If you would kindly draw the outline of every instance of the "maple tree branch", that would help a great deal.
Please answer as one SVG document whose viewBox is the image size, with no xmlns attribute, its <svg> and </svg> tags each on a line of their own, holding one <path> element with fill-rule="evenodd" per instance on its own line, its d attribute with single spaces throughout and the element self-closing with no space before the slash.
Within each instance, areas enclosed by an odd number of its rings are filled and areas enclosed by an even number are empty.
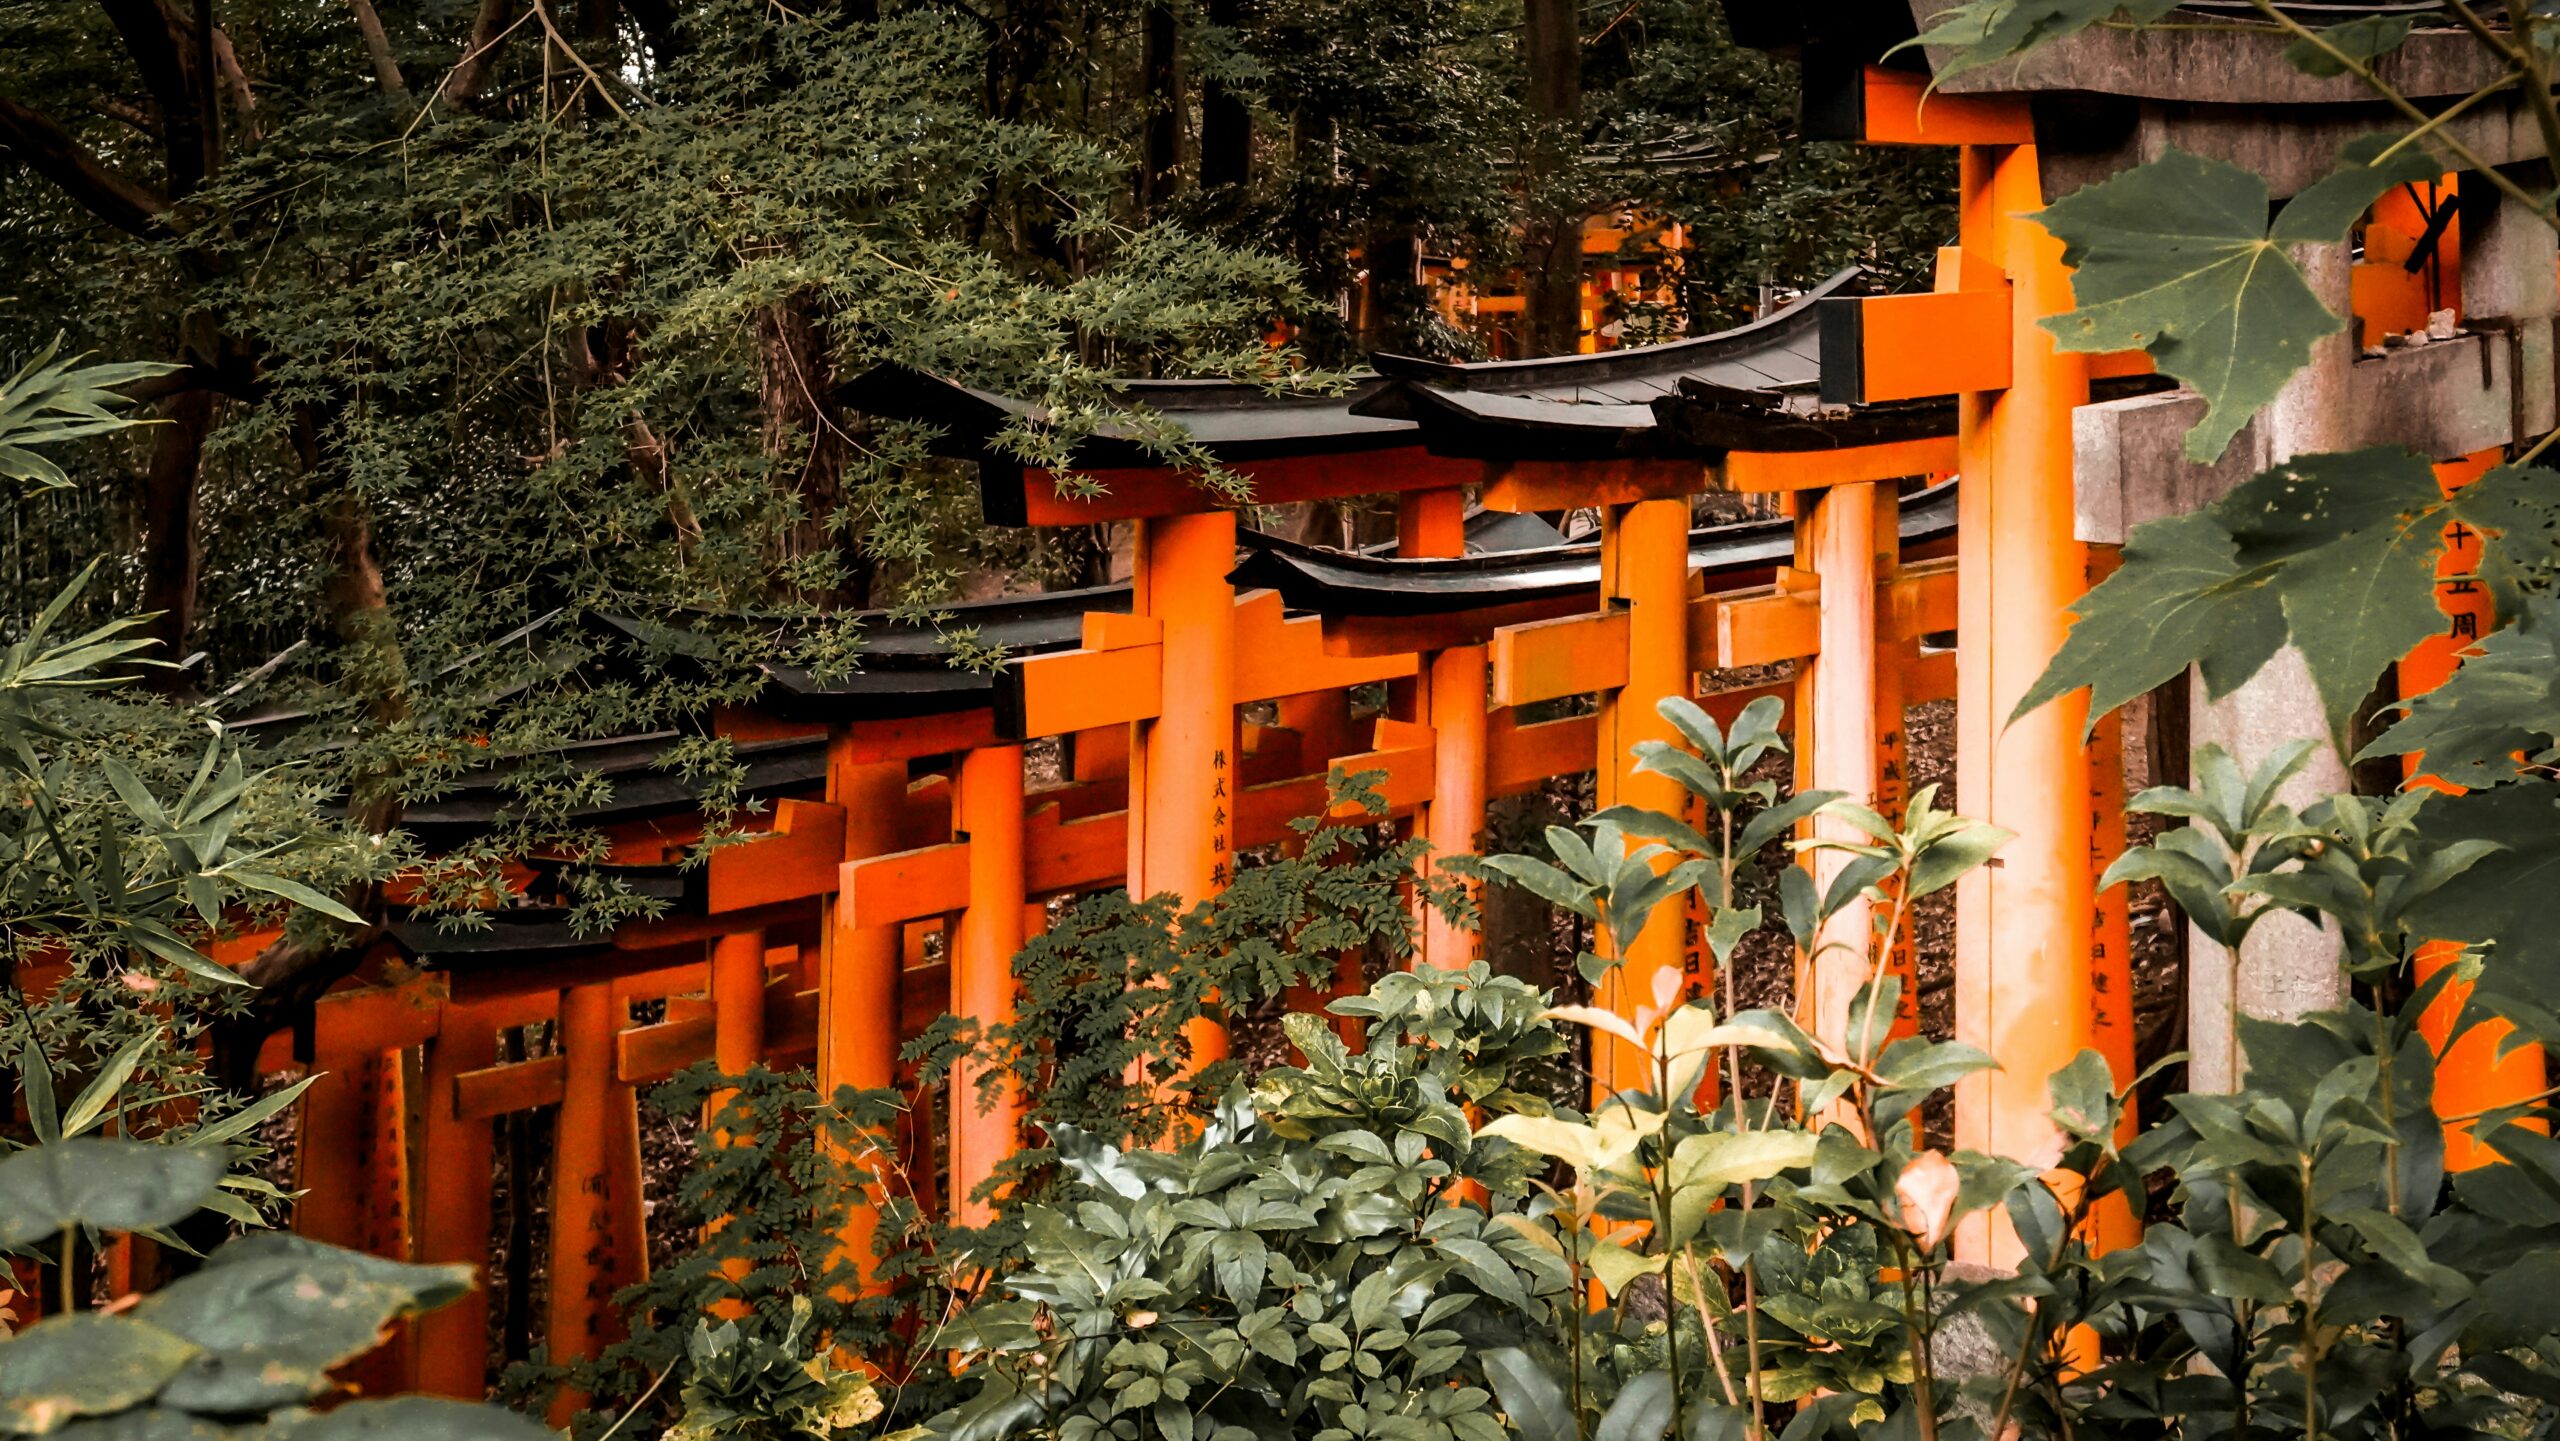
<svg viewBox="0 0 2560 1441">
<path fill-rule="evenodd" d="M 163 233 L 155 221 L 168 209 L 166 200 L 116 170 L 46 116 L 0 94 L 0 147 L 55 185 L 101 220 L 131 234 L 153 239 Z"/>
</svg>

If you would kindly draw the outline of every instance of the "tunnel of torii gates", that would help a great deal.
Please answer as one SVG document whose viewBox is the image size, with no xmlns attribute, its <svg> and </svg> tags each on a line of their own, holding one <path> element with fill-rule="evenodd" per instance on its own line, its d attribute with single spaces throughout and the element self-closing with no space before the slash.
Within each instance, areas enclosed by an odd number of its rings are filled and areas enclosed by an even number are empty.
<svg viewBox="0 0 2560 1441">
<path fill-rule="evenodd" d="M 1376 770 L 1393 817 L 1444 855 L 1474 850 L 1489 799 L 1594 771 L 1599 801 L 1680 810 L 1675 782 L 1631 769 L 1634 743 L 1673 736 L 1656 703 L 1681 694 L 1726 717 L 1756 695 L 1786 696 L 1799 783 L 1900 806 L 1904 708 L 1953 698 L 1962 810 L 2018 837 L 1958 891 L 1955 1029 L 2003 1064 L 1958 1088 L 1956 1144 L 2025 1156 L 2050 1134 L 2044 1077 L 2085 1046 L 2129 1072 L 2133 1043 L 2125 895 L 2093 885 L 2124 839 L 2124 768 L 2115 718 L 2084 748 L 2076 700 L 1997 726 L 2061 643 L 2072 604 L 2139 520 L 2195 506 L 2292 449 L 2394 440 L 2435 456 L 2454 485 L 2553 423 L 2553 333 L 2560 288 L 2551 232 L 2457 175 L 2382 203 L 2360 242 L 2309 268 L 2358 325 L 2281 401 L 2213 468 L 2177 458 L 2200 401 L 2151 375 L 2147 357 L 2059 355 L 2034 322 L 2070 308 L 2059 244 L 2023 215 L 2164 137 L 2211 154 L 2306 155 L 2280 194 L 2333 152 L 2354 93 L 2266 65 L 2188 64 L 2185 43 L 2109 71 L 2104 30 L 2017 74 L 1974 72 L 1918 109 L 1923 73 L 1878 67 L 1895 27 L 1808 38 L 1737 2 L 1746 41 L 1804 48 L 1807 127 L 1818 134 L 1961 149 L 1961 225 L 1929 292 L 1868 296 L 1849 272 L 1762 321 L 1714 336 L 1563 358 L 1467 365 L 1385 358 L 1347 396 L 1285 399 L 1222 382 L 1129 382 L 1123 394 L 1177 424 L 1273 503 L 1392 494 L 1398 529 L 1387 554 L 1315 549 L 1256 534 L 1127 437 L 1098 436 L 1077 457 L 1105 493 L 1077 500 L 989 447 L 1022 404 L 913 372 L 875 371 L 847 387 L 849 407 L 933 424 L 947 453 L 977 461 L 988 521 L 1017 527 L 1126 522 L 1136 540 L 1129 584 L 959 606 L 956 620 L 1012 656 L 995 676 L 955 669 L 933 635 L 874 618 L 860 673 L 825 683 L 776 667 L 755 705 L 703 718 L 737 745 L 765 834 L 680 866 L 700 827 L 691 793 L 654 764 L 674 735 L 631 735 L 574 753 L 614 791 L 587 819 L 614 838 L 613 871 L 668 909 L 602 937 L 572 935 L 556 868 L 533 864 L 487 929 L 448 935 L 419 919 L 267 1051 L 269 1068 L 324 1071 L 300 1109 L 298 1231 L 389 1256 L 488 1264 L 494 1117 L 553 1106 L 544 1342 L 555 1361 L 596 1354 L 625 1324 L 609 1298 L 646 1266 L 634 1091 L 690 1064 L 812 1066 L 823 1088 L 900 1086 L 899 1046 L 946 1010 L 990 1022 L 1010 1013 L 1010 959 L 1052 899 L 1115 887 L 1198 900 L 1328 799 L 1328 775 Z M 405 1324 L 361 1369 L 370 1385 L 479 1396 L 487 1354 L 486 1293 Z M 910 1113 L 922 1200 L 969 1220 L 972 1190 L 1019 1141 L 1013 1114 L 947 1102 Z M 2190 959 L 2196 1085 L 2230 1084 L 2211 1039 L 2263 978 L 2198 944 Z M 1630 946 L 1600 1001 L 1625 1009 L 1666 969 L 1709 980 L 1695 929 L 1670 907 Z M 2493 1061 L 2478 1041 L 2445 1068 L 2460 1111 L 2542 1087 L 2537 1051 Z M 504 804 L 493 773 L 405 816 L 431 850 L 482 833 Z M 2036 118 L 2095 94 L 2122 113 L 2107 152 L 2039 153 Z M 2449 580 L 2447 633 L 2401 668 L 2404 687 L 2430 684 L 2495 617 Z M 1776 518 L 1693 528 L 1691 498 L 1710 491 L 1775 497 Z M 1858 977 L 1813 966 L 1798 994 L 1816 1025 L 1831 1026 Z M 2241 697 L 2279 737 L 2320 733 L 2315 706 Z M 1465 965 L 1477 938 L 1427 923 L 1416 964 Z M 1641 1083 L 1637 1057 L 1605 1039 L 1592 1057 L 1597 1086 Z M 1533 513 L 1596 509 L 1597 542 L 1567 543 Z M 556 1022 L 556 1053 L 508 1060 L 502 1034 Z M 2455 339 L 2361 350 L 2451 310 Z M 1025 742 L 1059 740 L 1061 776 L 1027 784 Z M 1354 720 L 1350 691 L 1385 684 L 1386 714 Z M 2196 739 L 2234 735 L 2199 693 Z M 1961 1238 L 1967 1256 L 2000 1259 L 1989 1228 Z M 870 1216 L 851 1215 L 846 1242 L 867 1256 Z M 537 650 L 560 639 L 538 622 L 510 640 Z M 2235 82 L 2279 86 L 2271 100 L 2220 93 Z M 223 941 L 234 961 L 268 938 Z"/>
</svg>

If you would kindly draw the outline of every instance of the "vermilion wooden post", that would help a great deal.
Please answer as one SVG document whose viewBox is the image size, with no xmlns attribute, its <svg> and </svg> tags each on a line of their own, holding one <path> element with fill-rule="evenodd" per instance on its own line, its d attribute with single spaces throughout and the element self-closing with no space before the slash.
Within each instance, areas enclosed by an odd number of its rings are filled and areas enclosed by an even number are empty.
<svg viewBox="0 0 2560 1441">
<path fill-rule="evenodd" d="M 1276 701 L 1279 723 L 1299 736 L 1301 770 L 1311 773 L 1322 769 L 1336 757 L 1357 752 L 1360 748 L 1352 734 L 1349 693 L 1341 689 L 1286 696 Z M 1329 997 L 1338 998 L 1359 994 L 1365 987 L 1361 953 L 1354 949 L 1340 954 Z M 1332 1016 L 1331 1027 L 1345 1045 L 1357 1049 L 1363 1042 L 1364 1030 L 1359 1018 Z M 1321 1011 L 1328 995 L 1311 986 L 1289 996 L 1291 1010 Z"/>
<path fill-rule="evenodd" d="M 1678 732 L 1656 710 L 1661 699 L 1691 692 L 1687 637 L 1689 511 L 1686 500 L 1643 500 L 1609 507 L 1603 511 L 1601 596 L 1604 605 L 1621 604 L 1629 617 L 1627 683 L 1603 696 L 1597 729 L 1597 788 L 1600 807 L 1627 804 L 1675 815 L 1681 812 L 1688 792 L 1668 776 L 1634 770 L 1633 747 L 1642 740 L 1675 741 Z M 1665 904 L 1652 916 L 1599 988 L 1598 1003 L 1625 1016 L 1652 1005 L 1657 976 L 1684 972 L 1684 921 L 1678 904 Z M 1649 1054 L 1614 1038 L 1595 1034 L 1593 1064 L 1595 1099 L 1622 1090 L 1650 1092 L 1654 1083 Z"/>
<path fill-rule="evenodd" d="M 497 1024 L 489 1014 L 468 1006 L 443 1006 L 436 1036 L 427 1045 L 418 1147 L 422 1198 L 417 1231 L 417 1260 L 427 1264 L 464 1263 L 473 1267 L 478 1284 L 458 1299 L 413 1321 L 413 1389 L 429 1394 L 476 1401 L 485 1394 L 487 1376 L 488 1268 L 493 1202 L 493 1134 L 489 1119 L 460 1119 L 455 1108 L 455 1079 L 464 1073 L 497 1064 Z"/>
<path fill-rule="evenodd" d="M 709 968 L 709 997 L 712 1008 L 714 1064 L 723 1076 L 741 1076 L 763 1061 L 765 1052 L 764 1002 L 767 979 L 764 931 L 754 930 L 723 935 L 714 943 Z M 713 1090 L 704 1105 L 704 1124 L 713 1127 L 715 1142 L 725 1146 L 735 1139 L 720 1120 L 738 1092 L 731 1087 Z M 711 1309 L 715 1316 L 736 1320 L 752 1310 L 738 1297 L 723 1297 Z M 746 1257 L 733 1257 L 722 1265 L 732 1282 L 742 1280 L 753 1267 Z M 728 1218 L 713 1219 L 705 1230 L 716 1233 Z"/>
<path fill-rule="evenodd" d="M 2454 1027 L 2472 988 L 2456 980 L 2449 983 L 2421 1017 L 2420 1030 L 2439 1055 L 2433 1101 L 2439 1116 L 2465 1118 L 2533 1097 L 2547 1086 L 2545 1054 L 2539 1045 L 2520 1045 L 2499 1054 L 2513 1034 L 2507 1022 L 2490 1020 L 2455 1037 Z M 2423 642 L 2398 664 L 2400 696 L 2413 697 L 2440 687 L 2460 664 L 2462 655 L 2493 629 L 2497 621 L 2487 587 L 2476 579 L 2481 558 L 2481 538 L 2466 526 L 2448 526 L 2437 566 L 2437 604 L 2448 620 L 2445 631 Z M 2457 1119 L 2446 1126 L 2446 1166 L 2462 1171 L 2500 1161 L 2499 1154 L 2477 1139 L 2472 1122 Z M 2449 492 L 2487 472 L 2502 456 L 2492 451 L 2434 467 L 2440 484 Z M 2461 945 L 2438 941 L 2421 946 L 2414 970 L 2422 983 L 2461 957 Z M 2423 755 L 2403 758 L 2412 785 L 2451 792 L 2459 789 L 2423 772 Z"/>
<path fill-rule="evenodd" d="M 411 1251 L 404 1052 L 352 1051 L 322 1052 L 314 1062 L 322 1077 L 304 1094 L 297 1171 L 296 1232 L 309 1238 L 395 1260 L 409 1260 Z M 384 1345 L 342 1369 L 344 1378 L 370 1395 L 395 1392 L 410 1374 L 409 1331 L 397 1326 Z"/>
<path fill-rule="evenodd" d="M 1437 872 L 1437 857 L 1472 853 L 1483 826 L 1488 664 L 1484 645 L 1455 646 L 1420 657 L 1410 716 L 1434 728 L 1434 782 L 1431 798 L 1418 809 L 1412 829 L 1432 847 L 1422 866 L 1425 876 Z M 1464 495 L 1456 490 L 1407 492 L 1399 501 L 1398 556 L 1405 558 L 1454 558 L 1465 552 Z M 1418 963 L 1461 969 L 1479 953 L 1476 934 L 1446 921 L 1435 908 L 1421 907 Z"/>
<path fill-rule="evenodd" d="M 2098 890 L 2095 883 L 2125 850 L 2128 836 L 2123 713 L 2117 709 L 2098 719 L 2087 744 L 2091 819 L 2088 864 L 2093 890 L 2090 968 L 2092 1042 L 2107 1061 L 2118 1089 L 2130 1084 L 2137 1072 L 2137 1033 L 2134 1014 L 2129 888 L 2123 884 Z M 2104 1250 L 2139 1243 L 2143 1222 L 2128 1197 L 2120 1193 L 2109 1198 L 2093 1217 L 2095 1245 Z M 2087 546 L 2082 583 L 2093 588 L 2117 568 L 2121 556 L 2114 546 Z M 2128 1144 L 2139 1132 L 2138 1118 L 2130 1101 L 2118 1129 L 2118 1141 Z"/>
<path fill-rule="evenodd" d="M 714 943 L 709 968 L 709 995 L 713 1012 L 714 1063 L 723 1075 L 739 1077 L 765 1060 L 766 935 L 761 929 L 725 934 Z M 726 1088 L 714 1091 L 707 1102 L 706 1122 L 716 1118 L 735 1092 Z"/>
<path fill-rule="evenodd" d="M 1225 888 L 1231 872 L 1231 824 L 1237 792 L 1233 588 L 1226 578 L 1235 560 L 1235 516 L 1224 510 L 1140 521 L 1133 609 L 1162 627 L 1162 705 L 1156 718 L 1133 722 L 1128 887 L 1133 898 L 1169 892 L 1192 904 Z M 1196 1070 L 1228 1054 L 1224 1028 L 1204 1017 L 1188 1027 L 1189 1067 Z"/>
<path fill-rule="evenodd" d="M 1895 638 L 1879 623 L 1872 681 L 1876 764 L 1874 809 L 1889 823 L 1899 827 L 1905 819 L 1910 791 L 1905 670 L 1917 661 L 1918 641 Z M 1892 941 L 1885 969 L 1901 981 L 1901 993 L 1891 1034 L 1895 1039 L 1919 1034 L 1918 950 L 1914 918 L 1908 915 Z M 1892 583 L 1900 575 L 1900 496 L 1894 483 L 1869 484 L 1875 504 L 1874 534 L 1875 573 L 1880 586 Z"/>
<path fill-rule="evenodd" d="M 565 1062 L 562 1097 L 556 1120 L 552 1166 L 546 1350 L 554 1365 L 592 1359 L 628 1332 L 613 1293 L 645 1275 L 645 1235 L 633 1226 L 639 1208 L 636 1121 L 630 1088 L 616 1081 L 614 1036 L 627 1018 L 627 1004 L 615 1000 L 610 982 L 597 982 L 564 990 L 560 1004 L 561 1047 Z M 549 1421 L 563 1428 L 588 1399 L 584 1391 L 564 1386 L 550 1402 Z"/>
<path fill-rule="evenodd" d="M 951 1011 L 989 1028 L 1014 1019 L 1013 957 L 1022 945 L 1024 926 L 1023 756 L 1021 746 L 1008 745 L 976 749 L 962 756 L 954 824 L 969 847 L 969 903 L 961 915 L 951 953 Z M 961 1225 L 984 1226 L 996 1218 L 992 1198 L 977 1194 L 1002 1161 L 1019 1147 L 1021 1103 L 1018 1093 L 1008 1084 L 992 1096 L 981 1095 L 981 1065 L 965 1061 L 954 1068 L 949 1084 L 949 1126 L 953 1216 Z"/>
<path fill-rule="evenodd" d="M 822 1096 L 831 1098 L 840 1088 L 885 1089 L 896 1084 L 903 946 L 899 925 L 857 927 L 847 923 L 840 896 L 825 901 L 821 919 L 820 1014 L 816 1074 Z M 856 752 L 851 735 L 841 733 L 830 742 L 826 798 L 843 809 L 845 824 L 843 855 L 848 862 L 897 850 L 896 826 L 908 790 L 906 762 L 867 760 Z M 874 1253 L 879 1207 L 877 1202 L 845 1216 L 841 1244 L 868 1284 L 876 1264 Z M 895 1157 L 885 1149 L 858 1159 L 884 1177 Z"/>
<path fill-rule="evenodd" d="M 1958 774 L 1965 813 L 2016 833 L 1999 857 L 1960 882 L 1956 1012 L 1957 1037 L 1994 1056 L 2001 1069 L 1970 1077 L 1956 1089 L 1956 1144 L 2012 1158 L 2037 1154 L 2054 1134 L 2046 1079 L 2091 1042 L 2088 760 L 2079 740 L 2087 698 L 2078 694 L 2013 719 L 2010 713 L 2062 644 L 2081 585 L 2082 557 L 2074 531 L 2072 410 L 2087 399 L 2086 360 L 2060 352 L 2035 321 L 2073 307 L 2061 244 L 2030 217 L 2043 203 L 2034 145 L 1966 145 L 1961 152 L 1960 254 L 1952 280 L 2005 275 L 2012 305 L 2010 386 L 1960 395 Z M 2013 1263 L 2019 1243 L 2005 1224 L 1978 1213 L 1957 1234 L 1959 1258 L 1994 1266 Z"/>
<path fill-rule="evenodd" d="M 1798 521 L 1819 587 L 1819 651 L 1808 661 L 1810 745 L 1804 765 L 1815 789 L 1833 791 L 1863 805 L 1875 800 L 1879 744 L 1876 703 L 1876 503 L 1871 483 L 1836 486 L 1798 498 Z M 1813 1034 L 1836 1044 L 1846 1037 L 1849 1003 L 1869 979 L 1872 929 L 1869 904 L 1854 899 L 1819 930 L 1810 964 L 1810 987 L 1800 990 Z M 1811 865 L 1818 890 L 1825 891 L 1848 862 L 1844 853 L 1816 851 Z M 1842 820 L 1824 818 L 1813 824 L 1816 837 L 1863 841 L 1864 834 Z"/>
<path fill-rule="evenodd" d="M 1438 872 L 1440 858 L 1474 853 L 1486 819 L 1485 762 L 1489 728 L 1487 648 L 1481 644 L 1448 647 L 1428 658 L 1429 722 L 1434 729 L 1433 786 L 1424 836 L 1431 846 L 1430 871 Z M 1422 960 L 1437 967 L 1464 968 L 1481 953 L 1478 933 L 1448 921 L 1437 908 L 1425 908 L 1422 930 Z"/>
</svg>

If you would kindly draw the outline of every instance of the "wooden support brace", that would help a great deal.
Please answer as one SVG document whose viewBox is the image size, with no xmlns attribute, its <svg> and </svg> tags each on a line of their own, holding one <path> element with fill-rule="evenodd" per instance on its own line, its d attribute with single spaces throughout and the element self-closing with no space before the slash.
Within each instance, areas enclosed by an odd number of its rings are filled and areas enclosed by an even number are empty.
<svg viewBox="0 0 2560 1441">
<path fill-rule="evenodd" d="M 1615 689 L 1627 683 L 1629 615 L 1621 608 L 1496 629 L 1490 647 L 1492 703 L 1497 707 L 1514 708 L 1569 696 Z"/>
<path fill-rule="evenodd" d="M 1827 405 L 1864 405 L 2008 388 L 2011 379 L 2010 296 L 2006 286 L 1885 296 L 1823 298 L 1819 303 L 1822 402 Z"/>
<path fill-rule="evenodd" d="M 1080 478 L 1099 484 L 1100 493 L 1081 497 L 1061 494 L 1050 471 L 1024 469 L 1018 481 L 988 485 L 985 500 L 990 524 L 1045 527 L 1195 515 L 1232 507 L 1235 502 L 1203 488 L 1188 476 L 1159 467 L 1095 467 L 1077 472 Z M 1433 455 L 1416 445 L 1391 448 L 1279 457 L 1236 462 L 1230 468 L 1250 482 L 1253 503 L 1267 505 L 1377 493 L 1381 490 L 1449 489 L 1478 482 L 1483 468 L 1480 462 Z"/>
<path fill-rule="evenodd" d="M 2033 119 L 2022 95 L 1982 96 L 1929 92 L 1926 73 L 1867 65 L 1855 71 L 1834 73 L 1827 84 L 1809 80 L 1802 123 L 1806 138 L 1883 145 L 2005 145 L 2034 142 Z"/>
<path fill-rule="evenodd" d="M 1485 509 L 1513 513 L 1595 506 L 1616 507 L 1651 500 L 1677 499 L 1717 488 L 1707 463 L 1697 459 L 1642 458 L 1591 462 L 1528 460 L 1501 462 L 1481 494 Z"/>
<path fill-rule="evenodd" d="M 718 914 L 817 895 L 834 888 L 836 870 L 842 861 L 845 818 L 842 807 L 819 802 L 785 798 L 775 803 L 773 828 L 758 838 L 714 849 L 707 862 L 708 911 Z"/>
<path fill-rule="evenodd" d="M 997 683 L 996 730 L 1007 740 L 1030 739 L 1152 719 L 1162 710 L 1164 653 L 1162 646 L 1150 644 L 1104 650 L 1081 649 L 1012 661 Z"/>
<path fill-rule="evenodd" d="M 1329 691 L 1416 675 L 1417 659 L 1411 654 L 1351 658 L 1326 651 L 1322 619 L 1318 617 L 1285 618 L 1277 591 L 1261 590 L 1239 596 L 1235 604 L 1235 701 L 1240 704 L 1311 692 Z"/>
<path fill-rule="evenodd" d="M 1724 488 L 1739 493 L 1782 493 L 1869 481 L 1883 481 L 1951 473 L 1957 466 L 1957 440 L 1952 436 L 1922 438 L 1835 449 L 1782 452 L 1729 451 L 1720 466 Z"/>
</svg>

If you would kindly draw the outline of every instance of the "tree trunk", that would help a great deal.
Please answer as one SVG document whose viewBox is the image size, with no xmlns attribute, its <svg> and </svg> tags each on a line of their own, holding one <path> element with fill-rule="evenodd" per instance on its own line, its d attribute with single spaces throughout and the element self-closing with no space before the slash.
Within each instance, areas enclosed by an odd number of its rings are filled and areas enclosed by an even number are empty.
<svg viewBox="0 0 2560 1441">
<path fill-rule="evenodd" d="M 851 440 L 846 420 L 834 401 L 834 366 L 810 299 L 797 296 L 764 308 L 757 320 L 762 398 L 762 442 L 800 511 L 781 541 L 781 559 L 787 563 L 809 557 L 834 555 L 841 571 L 830 584 L 801 588 L 801 598 L 812 603 L 858 607 L 869 603 L 869 574 L 836 524 L 843 505 L 843 475 Z"/>
<path fill-rule="evenodd" d="M 1163 5 L 1151 5 L 1144 11 L 1141 62 L 1141 91 L 1143 111 L 1142 145 L 1136 199 L 1141 216 L 1151 215 L 1170 197 L 1176 181 L 1179 163 L 1179 96 L 1176 71 L 1177 31 L 1173 10 Z"/>
<path fill-rule="evenodd" d="M 1410 220 L 1397 217 L 1382 220 L 1371 229 L 1363 246 L 1368 295 L 1363 311 L 1362 348 L 1371 351 L 1410 353 L 1417 348 L 1420 314 L 1430 303 L 1420 276 L 1421 240 Z"/>
<path fill-rule="evenodd" d="M 1581 138 L 1581 40 L 1577 0 L 1524 0 L 1523 56 L 1530 115 L 1536 127 L 1525 177 L 1527 221 L 1524 230 L 1525 345 L 1530 354 L 1562 354 L 1578 349 L 1581 330 L 1581 217 L 1572 203 L 1573 168 Z"/>
<path fill-rule="evenodd" d="M 200 562 L 198 485 L 204 442 L 212 426 L 218 397 L 208 389 L 182 391 L 163 403 L 152 454 L 139 497 L 144 609 L 156 613 L 148 631 L 161 642 L 157 659 L 182 660 L 195 623 Z M 187 671 L 154 669 L 146 673 L 151 684 L 167 692 L 187 689 L 196 679 Z"/>
<path fill-rule="evenodd" d="M 1251 114 L 1245 102 L 1222 82 L 1210 79 L 1202 84 L 1199 171 L 1199 183 L 1205 189 L 1244 185 L 1249 177 L 1251 141 Z M 1232 32 L 1240 20 L 1240 0 L 1208 0 L 1207 17 L 1209 24 Z"/>
</svg>

